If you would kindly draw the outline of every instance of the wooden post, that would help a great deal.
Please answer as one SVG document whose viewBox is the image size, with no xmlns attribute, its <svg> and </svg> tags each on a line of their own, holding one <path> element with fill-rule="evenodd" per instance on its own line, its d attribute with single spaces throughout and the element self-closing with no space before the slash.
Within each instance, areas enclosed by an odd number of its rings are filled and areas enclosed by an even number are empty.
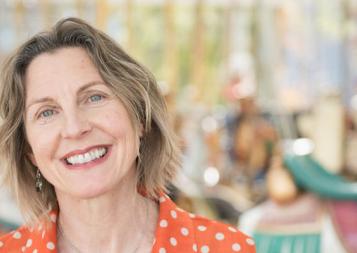
<svg viewBox="0 0 357 253">
<path fill-rule="evenodd" d="M 15 11 L 15 24 L 16 34 L 18 39 L 22 37 L 22 32 L 24 28 L 23 25 L 24 25 L 23 21 L 24 23 L 23 16 L 24 18 L 25 9 L 24 5 L 22 1 L 18 0 L 17 2 L 16 0 Z"/>
<path fill-rule="evenodd" d="M 84 1 L 82 0 L 76 0 L 75 4 L 77 13 L 78 13 L 78 17 L 83 18 L 84 16 Z"/>
<path fill-rule="evenodd" d="M 193 57 L 192 62 L 191 85 L 193 85 L 195 94 L 195 100 L 198 101 L 202 100 L 203 96 L 204 86 L 204 72 L 205 67 L 204 56 L 204 40 L 203 36 L 204 32 L 203 11 L 203 0 L 197 0 L 194 11 L 195 20 L 193 38 L 192 45 L 193 43 L 193 48 L 192 53 Z"/>
<path fill-rule="evenodd" d="M 107 19 L 109 12 L 108 4 L 107 0 L 97 0 L 96 3 L 96 25 L 100 30 L 105 31 L 106 31 Z"/>
<path fill-rule="evenodd" d="M 222 60 L 224 68 L 223 73 L 224 79 L 225 82 L 227 77 L 228 79 L 229 77 L 230 72 L 229 74 L 231 52 L 232 48 L 231 42 L 232 22 L 232 13 L 235 7 L 235 5 L 231 2 L 225 6 L 224 13 L 224 32 L 223 34 L 224 38 L 221 45 L 222 45 Z"/>
<path fill-rule="evenodd" d="M 165 3 L 164 16 L 165 14 L 165 41 L 166 39 L 165 48 L 165 78 L 168 83 L 170 90 L 175 95 L 177 91 L 177 78 L 178 74 L 177 53 L 176 34 L 175 25 L 174 7 L 173 0 L 166 0 Z"/>
<path fill-rule="evenodd" d="M 128 51 L 132 53 L 135 47 L 135 46 L 133 43 L 133 14 L 132 16 L 133 10 L 133 1 L 131 0 L 126 0 L 125 4 L 127 5 L 125 6 L 126 12 L 126 18 L 127 34 L 126 43 L 125 47 Z"/>
<path fill-rule="evenodd" d="M 52 25 L 52 21 L 51 16 L 52 18 L 52 12 L 50 6 L 50 4 L 48 0 L 41 0 L 40 2 L 40 6 L 41 14 L 43 17 L 44 22 L 43 25 L 44 28 L 48 28 Z"/>
</svg>

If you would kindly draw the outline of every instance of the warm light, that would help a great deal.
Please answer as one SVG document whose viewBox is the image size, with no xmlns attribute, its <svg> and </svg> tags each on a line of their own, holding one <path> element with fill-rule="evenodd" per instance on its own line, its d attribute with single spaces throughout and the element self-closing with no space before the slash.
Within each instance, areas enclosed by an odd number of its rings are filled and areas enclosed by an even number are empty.
<svg viewBox="0 0 357 253">
<path fill-rule="evenodd" d="M 206 116 L 202 121 L 201 126 L 204 131 L 208 133 L 210 133 L 216 131 L 218 127 L 218 123 L 216 119 L 215 118 L 211 116 Z"/>
<path fill-rule="evenodd" d="M 293 144 L 292 149 L 293 147 L 293 152 L 297 155 L 305 155 L 310 154 L 313 152 L 314 146 L 313 142 L 309 139 L 305 138 L 301 138 L 294 141 Z"/>
<path fill-rule="evenodd" d="M 219 171 L 214 167 L 208 167 L 204 172 L 204 181 L 206 185 L 211 186 L 211 187 L 216 185 L 219 181 L 220 177 Z"/>
<path fill-rule="evenodd" d="M 357 111 L 357 95 L 354 95 L 351 99 L 350 104 L 353 110 Z"/>
</svg>

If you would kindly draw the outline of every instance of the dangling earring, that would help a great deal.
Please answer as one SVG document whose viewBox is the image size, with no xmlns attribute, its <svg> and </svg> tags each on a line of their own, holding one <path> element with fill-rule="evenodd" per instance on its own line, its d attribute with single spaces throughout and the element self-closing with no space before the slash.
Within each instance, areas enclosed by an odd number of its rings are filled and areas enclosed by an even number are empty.
<svg viewBox="0 0 357 253">
<path fill-rule="evenodd" d="M 36 190 L 37 192 L 41 192 L 42 191 L 43 181 L 42 182 L 42 177 L 41 173 L 39 169 L 37 169 L 36 176 L 36 180 L 35 184 Z"/>
</svg>

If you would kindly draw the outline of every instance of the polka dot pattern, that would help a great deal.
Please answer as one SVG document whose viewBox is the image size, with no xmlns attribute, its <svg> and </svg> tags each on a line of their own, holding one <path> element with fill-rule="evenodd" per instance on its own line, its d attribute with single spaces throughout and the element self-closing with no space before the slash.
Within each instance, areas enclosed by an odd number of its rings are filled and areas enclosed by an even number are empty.
<svg viewBox="0 0 357 253">
<path fill-rule="evenodd" d="M 56 223 L 57 217 L 55 214 L 51 214 L 50 217 L 51 221 L 54 223 Z"/>
<path fill-rule="evenodd" d="M 161 220 L 160 223 L 160 227 L 164 228 L 168 226 L 168 224 L 167 220 L 163 219 L 165 220 Z"/>
<path fill-rule="evenodd" d="M 2 247 L 0 247 L 0 252 L 9 252 L 42 253 L 52 253 L 56 252 L 56 227 L 53 223 L 54 219 L 53 218 L 56 213 L 52 212 L 49 215 L 49 219 L 46 225 L 42 222 L 32 227 L 23 226 L 16 230 L 7 234 L 0 238 L 0 240 L 2 243 Z"/>
<path fill-rule="evenodd" d="M 219 232 L 220 233 L 216 233 L 215 238 L 220 241 L 222 241 L 224 238 L 224 234 Z"/>
<path fill-rule="evenodd" d="M 17 231 L 13 234 L 13 238 L 18 239 L 20 239 L 22 235 L 21 234 L 21 233 Z"/>
<path fill-rule="evenodd" d="M 234 253 L 234 252 L 255 253 L 254 241 L 235 228 L 216 221 L 212 221 L 198 215 L 191 214 L 177 207 L 166 195 L 162 194 L 158 202 L 159 206 L 159 215 L 154 239 L 153 241 L 151 253 L 213 253 L 217 252 Z M 23 227 L 0 238 L 0 252 L 15 252 L 38 253 L 52 253 L 56 252 L 56 231 L 57 213 L 53 212 L 50 215 L 49 226 L 40 223 L 32 229 Z"/>
<path fill-rule="evenodd" d="M 171 210 L 170 213 L 172 218 L 175 219 L 177 218 L 177 212 L 175 210 Z"/>
<path fill-rule="evenodd" d="M 184 236 L 188 236 L 189 234 L 189 230 L 187 228 L 183 227 L 182 229 L 181 227 L 181 234 Z"/>
<path fill-rule="evenodd" d="M 197 227 L 198 230 L 202 232 L 205 231 L 206 231 L 207 228 L 205 226 L 201 225 Z"/>
<path fill-rule="evenodd" d="M 175 204 L 166 196 L 162 196 L 159 201 L 160 205 L 160 210 L 158 228 L 156 235 L 156 240 L 152 252 L 155 253 L 163 253 L 167 252 L 174 253 L 191 252 L 208 253 L 219 252 L 232 253 L 236 252 L 255 253 L 255 248 L 249 243 L 254 241 L 253 240 L 244 235 L 237 229 L 231 226 L 226 225 L 216 221 L 212 221 L 197 215 L 189 213 L 175 206 Z"/>
<path fill-rule="evenodd" d="M 28 239 L 26 243 L 26 247 L 30 247 L 32 244 L 32 239 Z"/>
<path fill-rule="evenodd" d="M 254 245 L 255 244 L 253 240 L 251 238 L 247 238 L 246 240 L 247 244 L 252 245 Z"/>
<path fill-rule="evenodd" d="M 228 230 L 234 233 L 238 232 L 236 231 L 238 230 L 234 228 L 230 226 L 229 225 Z"/>
<path fill-rule="evenodd" d="M 46 246 L 48 248 L 46 249 L 53 250 L 55 249 L 55 246 L 53 242 L 48 242 Z"/>
<path fill-rule="evenodd" d="M 170 243 L 172 246 L 176 246 L 177 245 L 177 241 L 176 238 L 172 237 L 170 239 Z"/>
<path fill-rule="evenodd" d="M 236 243 L 235 242 L 232 246 L 232 250 L 235 252 L 239 252 L 241 249 L 241 248 L 240 244 Z"/>
<path fill-rule="evenodd" d="M 203 247 L 202 245 L 200 252 L 203 253 L 208 253 L 210 251 L 209 246 L 205 245 Z"/>
</svg>

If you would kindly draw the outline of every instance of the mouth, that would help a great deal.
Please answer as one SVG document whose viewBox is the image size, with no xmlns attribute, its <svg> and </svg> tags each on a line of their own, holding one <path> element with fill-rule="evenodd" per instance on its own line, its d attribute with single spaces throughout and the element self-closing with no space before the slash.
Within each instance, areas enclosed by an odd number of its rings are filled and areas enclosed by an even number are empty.
<svg viewBox="0 0 357 253">
<path fill-rule="evenodd" d="M 66 166 L 67 167 L 81 167 L 94 164 L 93 165 L 105 160 L 108 155 L 109 151 L 109 147 L 107 146 L 96 146 L 87 149 L 83 151 L 74 151 L 67 155 L 62 159 Z"/>
</svg>

